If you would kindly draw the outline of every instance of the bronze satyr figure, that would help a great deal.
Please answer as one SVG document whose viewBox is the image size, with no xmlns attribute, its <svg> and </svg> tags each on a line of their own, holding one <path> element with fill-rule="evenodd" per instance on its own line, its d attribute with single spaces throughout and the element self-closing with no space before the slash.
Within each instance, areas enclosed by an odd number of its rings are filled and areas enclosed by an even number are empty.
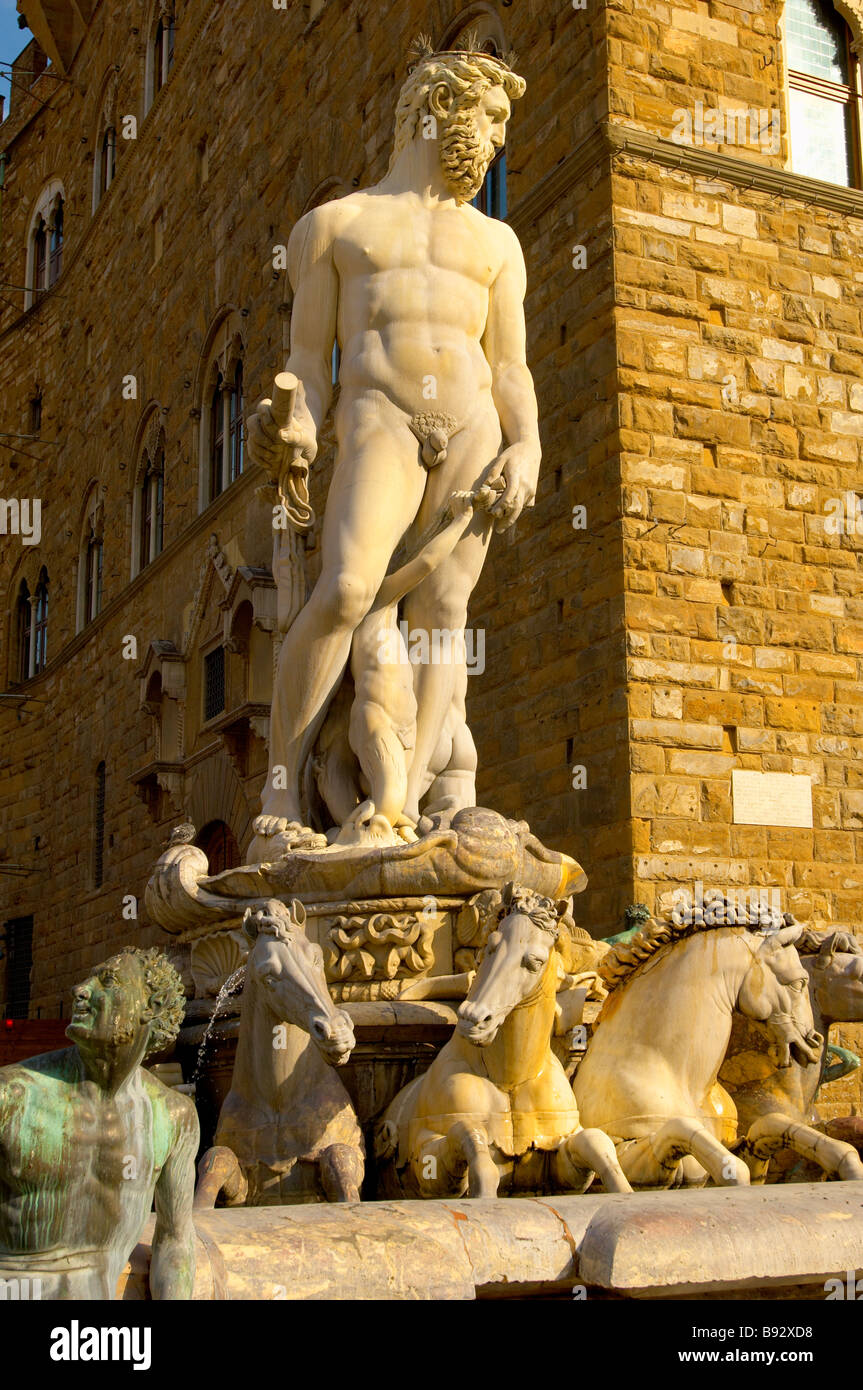
<svg viewBox="0 0 863 1390">
<path fill-rule="evenodd" d="M 177 1035 L 185 1011 L 181 978 L 162 953 L 128 948 L 96 969 L 89 979 L 74 989 L 74 1008 L 67 1034 L 74 1046 L 0 1068 L 0 1280 L 14 1281 L 44 1299 L 112 1299 L 124 1264 L 139 1239 L 155 1199 L 156 1220 L 149 1279 L 154 1299 L 190 1299 L 194 1280 L 195 1235 L 192 1220 L 194 1161 L 199 1141 L 198 1118 L 190 1099 L 166 1087 L 141 1065 L 147 1055 L 163 1050 Z"/>
</svg>

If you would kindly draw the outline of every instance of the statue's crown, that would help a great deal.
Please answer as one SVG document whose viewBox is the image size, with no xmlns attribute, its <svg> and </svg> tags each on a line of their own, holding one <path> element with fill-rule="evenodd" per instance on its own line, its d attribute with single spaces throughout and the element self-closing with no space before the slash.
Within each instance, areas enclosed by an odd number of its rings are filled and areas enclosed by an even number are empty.
<svg viewBox="0 0 863 1390">
<path fill-rule="evenodd" d="M 408 51 L 408 73 L 421 63 L 433 59 L 451 59 L 491 61 L 510 71 L 514 70 L 516 55 L 512 52 L 503 55 L 480 48 L 478 35 L 474 30 L 466 34 L 463 47 L 436 50 L 429 35 L 419 34 Z"/>
</svg>

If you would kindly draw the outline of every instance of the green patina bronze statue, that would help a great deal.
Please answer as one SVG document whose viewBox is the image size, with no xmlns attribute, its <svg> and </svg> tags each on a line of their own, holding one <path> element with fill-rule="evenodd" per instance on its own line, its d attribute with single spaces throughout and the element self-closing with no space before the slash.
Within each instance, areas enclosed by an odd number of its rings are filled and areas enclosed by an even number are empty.
<svg viewBox="0 0 863 1390">
<path fill-rule="evenodd" d="M 118 1276 L 139 1239 L 155 1198 L 156 1219 L 150 1276 L 151 1295 L 157 1299 L 190 1299 L 194 1280 L 195 1235 L 192 1220 L 195 1157 L 199 1141 L 198 1117 L 189 1098 L 168 1088 L 140 1065 L 145 1057 L 168 1046 L 177 1035 L 185 1011 L 181 978 L 162 953 L 129 948 L 111 958 L 74 990 L 74 1008 L 67 1034 L 74 1046 L 0 1068 L 0 1280 L 24 1282 L 43 1299 L 114 1299 Z"/>
</svg>

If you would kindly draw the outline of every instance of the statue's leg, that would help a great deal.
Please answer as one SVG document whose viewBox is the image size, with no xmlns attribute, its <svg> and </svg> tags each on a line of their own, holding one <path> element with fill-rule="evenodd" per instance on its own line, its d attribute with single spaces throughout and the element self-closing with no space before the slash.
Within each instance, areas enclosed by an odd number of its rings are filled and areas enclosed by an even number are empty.
<svg viewBox="0 0 863 1390">
<path fill-rule="evenodd" d="M 417 458 L 416 443 L 399 412 L 376 395 L 373 402 L 341 402 L 338 459 L 328 495 L 321 540 L 322 570 L 312 595 L 285 636 L 280 653 L 273 695 L 270 736 L 270 765 L 262 796 L 262 812 L 254 827 L 263 837 L 285 827 L 277 822 L 301 820 L 300 774 L 348 661 L 353 633 L 370 609 L 400 538 L 416 516 L 423 494 L 427 475 Z"/>
<path fill-rule="evenodd" d="M 392 718 L 378 704 L 368 701 L 360 704 L 359 697 L 351 713 L 350 726 L 350 741 L 368 779 L 370 787 L 370 799 L 374 804 L 375 812 L 386 819 L 390 826 L 394 826 L 404 808 L 407 791 L 407 777 L 405 748 L 399 737 Z"/>
<path fill-rule="evenodd" d="M 596 1128 L 580 1129 L 562 1141 L 552 1159 L 552 1175 L 555 1187 L 564 1190 L 584 1191 L 589 1185 L 594 1173 L 599 1176 L 607 1192 L 632 1192 L 631 1187 L 620 1165 L 614 1143 L 608 1135 Z"/>
<path fill-rule="evenodd" d="M 828 1173 L 840 1179 L 849 1180 L 863 1180 L 863 1161 L 855 1148 L 851 1145 L 829 1137 L 810 1126 L 779 1113 L 773 1113 L 761 1117 L 753 1123 L 746 1136 L 746 1147 L 759 1159 L 768 1159 L 781 1149 L 786 1148 L 812 1160 Z"/>
<path fill-rule="evenodd" d="M 450 556 L 404 599 L 404 616 L 410 630 L 428 632 L 430 644 L 435 630 L 459 641 L 466 625 L 468 603 L 482 569 L 492 532 L 492 524 L 484 512 L 477 512 Z M 406 812 L 415 822 L 419 817 L 419 803 L 435 776 L 428 769 L 455 701 L 460 701 L 460 716 L 464 719 L 465 661 L 443 661 L 417 665 L 413 676 L 418 708 L 416 745 L 409 774 Z M 500 443 L 500 424 L 493 408 L 451 439 L 446 460 L 429 472 L 426 492 L 414 529 L 419 532 L 430 525 L 454 492 L 472 490 L 497 454 Z M 463 780 L 458 788 L 464 805 L 474 804 L 475 792 L 472 777 L 469 784 Z"/>
<path fill-rule="evenodd" d="M 328 1202 L 360 1202 L 360 1189 L 364 1174 L 364 1160 L 359 1150 L 349 1144 L 335 1143 L 323 1150 L 320 1156 L 319 1163 L 321 1183 Z"/>
</svg>

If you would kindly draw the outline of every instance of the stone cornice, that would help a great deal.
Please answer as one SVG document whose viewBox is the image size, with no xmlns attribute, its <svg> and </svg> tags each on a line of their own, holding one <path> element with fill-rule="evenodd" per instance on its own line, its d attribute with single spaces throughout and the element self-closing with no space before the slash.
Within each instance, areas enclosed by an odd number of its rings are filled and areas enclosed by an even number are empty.
<svg viewBox="0 0 863 1390">
<path fill-rule="evenodd" d="M 603 126 L 598 125 L 573 152 L 542 177 L 535 185 L 515 206 L 507 217 L 507 221 L 517 233 L 522 233 L 550 208 L 556 205 L 575 183 L 595 165 L 608 156 L 608 146 L 604 134 Z"/>
<path fill-rule="evenodd" d="M 850 216 L 863 217 L 863 190 L 853 189 L 811 178 L 783 169 L 709 149 L 682 145 L 648 131 L 608 120 L 596 127 L 576 149 L 543 177 L 513 208 L 506 220 L 521 235 L 542 215 L 557 204 L 597 163 L 625 156 L 657 163 L 665 167 L 686 171 L 695 176 L 719 180 L 744 189 L 754 189 L 778 197 L 827 208 Z"/>
<path fill-rule="evenodd" d="M 681 145 L 654 133 L 608 121 L 603 128 L 604 142 L 611 157 L 626 156 L 652 161 L 669 168 L 680 169 L 697 176 L 720 180 L 745 189 L 754 189 L 774 196 L 828 208 L 850 216 L 863 216 L 863 191 L 814 179 L 783 169 L 705 148 Z"/>
</svg>

